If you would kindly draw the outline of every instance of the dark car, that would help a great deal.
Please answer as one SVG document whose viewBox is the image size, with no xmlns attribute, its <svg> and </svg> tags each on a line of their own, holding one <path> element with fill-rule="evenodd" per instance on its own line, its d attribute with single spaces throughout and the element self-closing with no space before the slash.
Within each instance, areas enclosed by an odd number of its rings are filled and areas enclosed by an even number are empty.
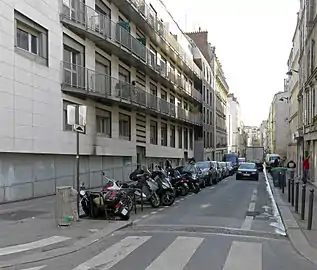
<svg viewBox="0 0 317 270">
<path fill-rule="evenodd" d="M 188 163 L 181 168 L 180 173 L 185 176 L 191 178 L 191 180 L 196 181 L 198 182 L 200 187 L 205 187 L 206 185 L 205 178 L 204 180 L 203 174 L 201 170 L 196 164 L 192 164 Z M 177 167 L 176 169 L 178 169 Z"/>
<path fill-rule="evenodd" d="M 216 174 L 217 183 L 218 181 L 219 183 L 222 179 L 222 168 L 220 168 L 220 165 L 218 161 L 211 161 Z"/>
<path fill-rule="evenodd" d="M 229 171 L 230 176 L 234 174 L 235 172 L 234 167 L 233 167 L 231 162 L 226 162 L 227 166 L 227 167 Z"/>
<path fill-rule="evenodd" d="M 244 163 L 240 164 L 236 174 L 236 180 L 245 179 L 249 179 L 258 181 L 259 179 L 259 172 L 255 163 Z"/>
<path fill-rule="evenodd" d="M 200 161 L 195 164 L 201 169 L 204 180 L 205 178 L 206 185 L 216 184 L 217 182 L 217 173 L 215 168 L 214 167 L 212 162 L 210 161 Z"/>
</svg>

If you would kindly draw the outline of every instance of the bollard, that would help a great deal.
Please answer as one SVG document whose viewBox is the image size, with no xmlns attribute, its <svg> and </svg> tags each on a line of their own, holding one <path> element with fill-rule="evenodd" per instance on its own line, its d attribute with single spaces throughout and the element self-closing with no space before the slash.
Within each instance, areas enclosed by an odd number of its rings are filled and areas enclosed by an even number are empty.
<svg viewBox="0 0 317 270">
<path fill-rule="evenodd" d="M 290 204 L 291 200 L 291 180 L 289 177 L 288 181 L 288 185 L 287 190 L 288 188 L 287 192 L 288 190 L 287 198 L 288 196 L 288 201 Z"/>
<path fill-rule="evenodd" d="M 297 180 L 296 184 L 295 197 L 295 211 L 298 212 L 299 208 L 298 210 L 299 206 L 299 183 Z"/>
<path fill-rule="evenodd" d="M 143 212 L 143 185 L 140 191 L 141 193 L 141 212 Z"/>
<path fill-rule="evenodd" d="M 285 183 L 285 179 L 286 175 L 283 175 L 282 179 L 281 183 L 282 181 L 282 193 L 284 194 Z"/>
<path fill-rule="evenodd" d="M 294 181 L 292 178 L 291 183 L 291 205 L 294 206 Z"/>
<path fill-rule="evenodd" d="M 310 189 L 309 200 L 308 218 L 307 229 L 307 230 L 311 230 L 312 228 L 312 223 L 313 213 L 313 209 L 314 193 L 314 189 Z"/>
<path fill-rule="evenodd" d="M 134 209 L 136 215 L 137 213 L 137 207 L 136 198 L 135 189 L 134 192 Z"/>
<path fill-rule="evenodd" d="M 305 216 L 305 211 L 306 195 L 306 185 L 302 185 L 302 194 L 301 209 L 301 220 L 304 220 Z"/>
</svg>

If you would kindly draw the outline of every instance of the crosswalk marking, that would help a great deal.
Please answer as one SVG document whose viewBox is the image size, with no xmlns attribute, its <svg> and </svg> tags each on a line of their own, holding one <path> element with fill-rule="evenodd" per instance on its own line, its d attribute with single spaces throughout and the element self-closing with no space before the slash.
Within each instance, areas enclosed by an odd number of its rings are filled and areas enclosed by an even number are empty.
<svg viewBox="0 0 317 270">
<path fill-rule="evenodd" d="M 45 267 L 47 266 L 45 265 L 41 266 L 35 267 L 32 268 L 22 269 L 23 270 L 40 270 L 44 268 Z"/>
<path fill-rule="evenodd" d="M 177 237 L 175 241 L 164 251 L 162 252 L 160 256 L 149 265 L 145 270 L 159 270 L 164 269 L 168 266 L 169 269 L 178 270 L 182 270 L 188 262 L 197 249 L 201 244 L 204 239 L 196 237 Z"/>
<path fill-rule="evenodd" d="M 26 251 L 43 247 L 58 243 L 63 242 L 72 238 L 68 237 L 60 236 L 54 236 L 52 237 L 51 237 L 32 242 L 27 243 L 18 245 L 11 246 L 3 248 L 0 248 L 0 256 L 2 256 L 17 253 Z"/>
<path fill-rule="evenodd" d="M 98 269 L 103 270 L 108 270 L 119 262 L 151 238 L 151 236 L 142 236 L 144 237 L 136 236 L 128 236 L 119 242 L 110 247 L 96 256 L 84 263 L 80 265 L 72 270 L 88 270 L 92 268 L 99 267 Z M 98 266 L 104 266 L 102 268 Z"/>
<path fill-rule="evenodd" d="M 223 270 L 262 270 L 262 243 L 242 242 L 233 241 L 227 258 L 224 266 Z"/>
</svg>

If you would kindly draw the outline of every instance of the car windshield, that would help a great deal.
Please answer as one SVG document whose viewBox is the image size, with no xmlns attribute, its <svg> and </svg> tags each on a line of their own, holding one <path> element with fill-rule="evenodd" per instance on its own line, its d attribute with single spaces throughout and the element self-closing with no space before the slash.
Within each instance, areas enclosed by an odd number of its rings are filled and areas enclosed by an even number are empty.
<svg viewBox="0 0 317 270">
<path fill-rule="evenodd" d="M 195 166 L 191 164 L 188 164 L 184 166 L 182 170 L 182 172 L 187 172 L 194 173 L 195 171 Z"/>
<path fill-rule="evenodd" d="M 204 169 L 209 169 L 210 167 L 210 162 L 198 162 L 196 163 L 199 168 Z"/>
<path fill-rule="evenodd" d="M 256 167 L 257 166 L 253 163 L 244 163 L 240 165 L 239 168 L 240 169 L 255 169 Z"/>
</svg>

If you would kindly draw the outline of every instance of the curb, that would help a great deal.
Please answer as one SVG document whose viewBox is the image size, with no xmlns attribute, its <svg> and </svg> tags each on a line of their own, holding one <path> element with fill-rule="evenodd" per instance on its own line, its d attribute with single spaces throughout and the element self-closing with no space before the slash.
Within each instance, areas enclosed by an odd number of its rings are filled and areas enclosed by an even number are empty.
<svg viewBox="0 0 317 270">
<path fill-rule="evenodd" d="M 52 250 L 47 251 L 42 253 L 36 253 L 22 257 L 18 259 L 14 259 L 4 262 L 0 262 L 0 269 L 31 263 L 38 262 L 70 254 L 78 251 L 88 247 L 93 244 L 101 240 L 111 234 L 119 230 L 132 226 L 134 223 L 133 219 L 132 221 L 125 221 L 127 222 L 118 221 L 118 223 L 108 223 L 111 224 L 115 224 L 115 226 L 111 226 L 93 234 L 74 243 L 73 245 Z M 115 228 L 108 228 L 113 227 Z"/>
<path fill-rule="evenodd" d="M 276 188 L 272 188 L 272 181 L 269 180 L 266 173 L 265 174 L 266 181 L 270 184 L 269 185 L 276 202 L 280 215 L 283 220 L 284 225 L 286 229 L 287 235 L 292 245 L 297 252 L 313 264 L 317 265 L 317 249 L 311 246 L 301 229 L 291 211 L 288 204 L 285 204 L 281 197 L 280 192 Z"/>
</svg>

